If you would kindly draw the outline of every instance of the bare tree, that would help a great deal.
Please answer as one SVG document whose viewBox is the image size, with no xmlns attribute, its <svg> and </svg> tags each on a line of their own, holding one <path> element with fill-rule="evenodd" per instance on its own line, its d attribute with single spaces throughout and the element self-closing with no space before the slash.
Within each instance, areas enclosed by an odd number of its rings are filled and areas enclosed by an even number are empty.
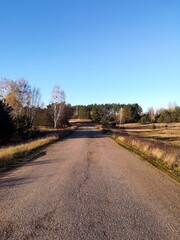
<svg viewBox="0 0 180 240">
<path fill-rule="evenodd" d="M 156 121 L 155 120 L 155 112 L 153 107 L 150 107 L 148 110 L 148 114 L 151 121 L 152 122 Z"/>
<path fill-rule="evenodd" d="M 33 120 L 37 109 L 40 105 L 41 96 L 39 88 L 33 87 L 35 88 L 31 89 L 30 93 L 29 106 L 29 114 L 30 116 L 32 122 Z"/>
<path fill-rule="evenodd" d="M 119 120 L 121 126 L 123 122 L 123 120 L 124 110 L 122 106 L 119 111 Z"/>
<path fill-rule="evenodd" d="M 6 99 L 6 101 L 13 109 L 13 114 L 15 114 L 19 112 L 21 108 L 21 104 L 18 97 L 18 88 L 16 82 L 10 79 L 4 78 L 2 78 L 0 84 L 0 94 L 2 97 L 2 98 Z"/>
<path fill-rule="evenodd" d="M 65 94 L 63 90 L 62 91 L 58 85 L 55 85 L 52 92 L 52 102 L 53 112 L 54 128 L 57 128 L 57 124 L 60 119 L 63 118 L 65 106 Z"/>
<path fill-rule="evenodd" d="M 25 107 L 29 106 L 30 105 L 31 91 L 31 87 L 28 83 L 28 81 L 23 78 L 19 79 L 15 81 L 16 86 L 16 90 L 18 94 L 18 100 L 21 104 L 22 108 Z M 22 109 L 21 110 L 22 112 Z"/>
<path fill-rule="evenodd" d="M 14 81 L 6 78 L 1 78 L 0 81 L 0 95 L 1 99 L 5 99 L 8 94 L 14 87 Z"/>
<path fill-rule="evenodd" d="M 22 113 L 24 107 L 29 106 L 30 96 L 31 89 L 29 83 L 28 85 L 28 81 L 23 78 L 19 79 L 15 81 L 6 78 L 2 78 L 0 82 L 0 92 L 1 98 L 5 98 L 7 102 L 13 109 L 13 113 L 15 114 Z"/>
</svg>

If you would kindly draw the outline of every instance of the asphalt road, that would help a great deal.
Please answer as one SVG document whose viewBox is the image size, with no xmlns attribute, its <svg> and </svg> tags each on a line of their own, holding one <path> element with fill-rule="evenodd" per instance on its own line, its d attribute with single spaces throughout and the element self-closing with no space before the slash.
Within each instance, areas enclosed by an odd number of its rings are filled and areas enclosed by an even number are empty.
<svg viewBox="0 0 180 240">
<path fill-rule="evenodd" d="M 23 163 L 17 168 L 0 176 L 0 239 L 22 239 L 26 240 L 31 239 L 95 240 L 106 239 L 113 240 L 176 240 L 180 239 L 178 231 L 179 227 L 179 222 L 180 206 L 179 202 L 180 192 L 180 185 L 168 176 L 146 162 L 119 146 L 115 142 L 92 127 L 83 126 L 72 135 L 66 139 L 48 147 L 44 155 L 33 161 Z"/>
</svg>

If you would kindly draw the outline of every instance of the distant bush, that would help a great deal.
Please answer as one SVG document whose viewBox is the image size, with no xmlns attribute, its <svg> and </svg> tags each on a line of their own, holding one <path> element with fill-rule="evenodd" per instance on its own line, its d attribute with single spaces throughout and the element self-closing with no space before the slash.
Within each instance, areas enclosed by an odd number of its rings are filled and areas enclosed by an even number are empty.
<svg viewBox="0 0 180 240">
<path fill-rule="evenodd" d="M 149 127 L 152 129 L 156 129 L 156 125 L 154 124 Z"/>
<path fill-rule="evenodd" d="M 168 109 L 168 110 L 166 109 L 161 112 L 160 113 L 160 114 L 156 116 L 157 122 L 162 123 L 180 122 L 180 107 L 176 107 L 175 109 Z"/>
<path fill-rule="evenodd" d="M 150 119 L 148 114 L 144 114 L 139 121 L 139 122 L 143 124 L 146 123 L 150 123 Z"/>
<path fill-rule="evenodd" d="M 102 128 L 116 128 L 116 122 L 114 121 L 108 121 L 107 119 L 103 119 L 102 122 Z"/>
</svg>

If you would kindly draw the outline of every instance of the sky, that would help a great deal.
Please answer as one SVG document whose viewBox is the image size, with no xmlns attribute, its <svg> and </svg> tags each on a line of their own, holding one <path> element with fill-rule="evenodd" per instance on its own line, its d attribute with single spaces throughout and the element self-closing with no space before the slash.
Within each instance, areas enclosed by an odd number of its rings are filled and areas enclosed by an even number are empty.
<svg viewBox="0 0 180 240">
<path fill-rule="evenodd" d="M 40 88 L 43 102 L 47 105 L 51 99 L 51 93 L 54 85 L 58 85 L 65 91 L 67 102 L 73 105 L 79 104 L 104 103 L 138 103 L 146 111 L 151 105 L 155 108 L 168 107 L 169 102 L 175 102 L 180 106 L 180 0 L 175 0 L 0 0 L 0 76 L 15 80 L 22 77 L 28 80 L 30 85 Z"/>
</svg>

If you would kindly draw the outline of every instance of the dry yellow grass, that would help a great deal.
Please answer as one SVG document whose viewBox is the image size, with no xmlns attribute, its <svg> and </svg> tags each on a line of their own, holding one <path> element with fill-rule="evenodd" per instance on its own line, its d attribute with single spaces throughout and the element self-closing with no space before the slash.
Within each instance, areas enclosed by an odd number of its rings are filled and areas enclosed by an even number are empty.
<svg viewBox="0 0 180 240">
<path fill-rule="evenodd" d="M 139 136 L 145 138 L 158 140 L 165 143 L 169 145 L 180 146 L 180 123 L 172 123 L 166 124 L 158 123 L 154 124 L 156 126 L 156 129 L 152 129 L 152 126 L 153 124 L 140 124 L 134 123 L 136 124 L 124 124 L 125 130 L 127 132 L 131 135 Z"/>
<path fill-rule="evenodd" d="M 45 146 L 69 135 L 75 130 L 76 130 L 77 126 L 72 126 L 60 131 L 59 129 L 52 132 L 53 131 L 48 131 L 48 134 L 45 134 L 45 137 L 23 144 L 19 144 L 19 145 L 0 148 L 0 167 L 4 167 L 5 166 L 10 165 L 15 162 L 18 162 L 18 160 L 23 158 L 25 156 L 30 155 L 35 152 L 35 155 L 38 149 Z"/>
<path fill-rule="evenodd" d="M 122 142 L 139 150 L 148 155 L 160 160 L 162 160 L 169 165 L 173 167 L 180 167 L 180 149 L 175 146 L 165 145 L 167 144 L 161 143 L 163 142 L 149 140 L 137 137 L 138 136 L 124 135 L 125 136 L 115 134 L 114 137 L 121 142 Z"/>
<path fill-rule="evenodd" d="M 180 147 L 179 149 L 180 143 L 180 123 L 171 123 L 167 125 L 165 124 L 154 124 L 156 126 L 155 129 L 151 129 L 153 124 L 136 124 L 124 124 L 124 129 L 117 130 L 113 130 L 115 138 L 119 141 L 125 144 L 140 151 L 149 156 L 162 161 L 172 167 L 180 170 Z"/>
<path fill-rule="evenodd" d="M 25 155 L 28 153 L 32 152 L 33 150 L 37 150 L 37 149 L 55 141 L 58 139 L 58 136 L 50 136 L 52 137 L 48 137 L 41 139 L 36 140 L 29 143 L 17 145 L 18 146 L 14 146 L 3 148 L 0 149 L 0 166 L 2 166 L 4 165 L 6 161 L 10 161 L 12 159 L 17 157 L 21 155 Z"/>
<path fill-rule="evenodd" d="M 38 128 L 41 132 L 46 131 L 47 132 L 48 131 L 52 132 L 53 131 L 62 130 L 60 129 L 56 129 L 43 126 L 38 126 Z"/>
<path fill-rule="evenodd" d="M 58 128 L 56 129 L 43 126 L 38 126 L 38 129 L 42 132 L 54 132 L 68 130 L 75 130 L 75 126 L 72 126 L 64 128 Z"/>
<path fill-rule="evenodd" d="M 71 119 L 70 118 L 69 123 L 90 123 L 93 121 L 90 119 Z"/>
</svg>

